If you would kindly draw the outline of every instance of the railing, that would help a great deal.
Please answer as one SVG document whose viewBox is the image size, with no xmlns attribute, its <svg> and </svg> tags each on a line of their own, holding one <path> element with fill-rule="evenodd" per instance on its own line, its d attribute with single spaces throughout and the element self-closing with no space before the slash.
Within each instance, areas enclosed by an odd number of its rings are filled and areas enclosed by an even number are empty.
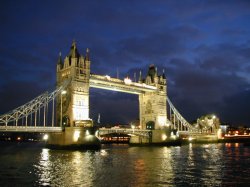
<svg viewBox="0 0 250 187">
<path fill-rule="evenodd" d="M 128 134 L 129 136 L 129 134 L 139 136 L 150 137 L 152 132 L 151 130 L 147 130 L 135 129 L 117 128 L 100 128 L 99 131 L 99 135 L 103 135 L 107 134 L 116 133 Z"/>
<path fill-rule="evenodd" d="M 11 132 L 62 132 L 63 129 L 60 127 L 41 127 L 35 126 L 37 127 L 31 126 L 26 127 L 24 126 L 0 126 L 0 131 Z"/>
</svg>

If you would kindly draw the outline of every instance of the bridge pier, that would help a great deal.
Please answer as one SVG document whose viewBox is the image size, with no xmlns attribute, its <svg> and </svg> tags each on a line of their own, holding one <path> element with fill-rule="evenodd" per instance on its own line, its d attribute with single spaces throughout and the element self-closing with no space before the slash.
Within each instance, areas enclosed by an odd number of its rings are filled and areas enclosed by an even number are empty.
<svg viewBox="0 0 250 187">
<path fill-rule="evenodd" d="M 58 148 L 83 148 L 81 149 L 90 148 L 96 149 L 100 148 L 100 143 L 99 139 L 95 136 L 95 129 L 91 127 L 85 128 L 87 127 L 65 127 L 65 129 L 63 132 L 53 133 L 48 134 L 48 139 L 46 142 L 47 147 Z"/>
<path fill-rule="evenodd" d="M 136 136 L 131 136 L 129 143 L 132 144 L 150 144 L 151 143 L 151 139 L 153 138 L 150 137 Z"/>
<path fill-rule="evenodd" d="M 178 136 L 169 128 L 165 128 L 165 129 L 152 130 L 149 137 L 139 136 L 131 136 L 130 142 L 128 142 L 132 145 L 134 144 L 136 145 L 141 144 L 150 145 L 148 144 L 157 145 L 175 145 L 180 144 L 180 140 Z"/>
</svg>

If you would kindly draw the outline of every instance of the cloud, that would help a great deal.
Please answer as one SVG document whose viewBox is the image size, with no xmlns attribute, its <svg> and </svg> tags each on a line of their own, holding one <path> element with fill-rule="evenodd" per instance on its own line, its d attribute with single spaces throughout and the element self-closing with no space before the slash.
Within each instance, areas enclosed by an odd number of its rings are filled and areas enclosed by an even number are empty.
<svg viewBox="0 0 250 187">
<path fill-rule="evenodd" d="M 220 44 L 208 46 L 201 46 L 197 47 L 194 51 L 198 53 L 198 57 L 200 62 L 200 67 L 209 71 L 214 71 L 220 74 L 222 73 L 229 74 L 236 74 L 247 73 L 246 70 L 249 65 L 249 60 L 248 56 L 250 57 L 248 54 L 250 51 L 250 47 L 248 43 L 238 44 L 234 44 L 222 43 Z"/>
<path fill-rule="evenodd" d="M 64 58 L 68 53 L 72 40 L 76 39 L 79 52 L 84 55 L 87 47 L 90 48 L 91 60 L 91 73 L 106 74 L 116 77 L 117 68 L 121 79 L 128 75 L 133 79 L 134 71 L 138 73 L 140 69 L 145 76 L 149 64 L 156 64 L 159 74 L 164 68 L 168 79 L 168 92 L 173 102 L 185 117 L 192 120 L 208 112 L 218 111 L 225 120 L 230 119 L 235 121 L 244 119 L 245 123 L 250 120 L 246 117 L 231 119 L 231 114 L 238 103 L 230 102 L 230 98 L 236 100 L 244 96 L 246 90 L 250 88 L 250 79 L 249 75 L 250 67 L 249 61 L 250 55 L 250 48 L 249 1 L 230 1 L 225 2 L 211 1 L 202 1 L 198 2 L 188 1 L 160 1 L 156 3 L 149 1 L 127 1 L 119 2 L 110 0 L 104 2 L 92 1 L 77 1 L 73 3 L 68 1 L 45 1 L 41 2 L 27 1 L 1 1 L 0 12 L 0 25 L 1 29 L 0 44 L 0 111 L 5 111 L 16 104 L 27 101 L 44 91 L 55 86 L 56 63 L 60 50 Z M 92 93 L 93 97 L 99 101 L 93 106 L 97 106 L 107 113 L 107 122 L 110 115 L 105 109 L 110 105 L 114 113 L 116 108 L 123 108 L 131 112 L 121 115 L 117 113 L 110 121 L 124 120 L 135 118 L 137 107 L 136 103 L 137 99 L 129 95 L 122 95 L 111 92 L 106 93 L 102 89 Z M 16 88 L 20 89 L 20 96 L 15 93 Z"/>
<path fill-rule="evenodd" d="M 250 99 L 250 92 L 249 90 L 245 90 L 235 94 L 229 97 L 226 97 L 223 103 L 225 104 L 219 108 L 218 112 L 221 113 L 221 117 L 229 123 L 231 124 L 244 125 L 249 125 L 250 117 L 249 107 Z"/>
</svg>

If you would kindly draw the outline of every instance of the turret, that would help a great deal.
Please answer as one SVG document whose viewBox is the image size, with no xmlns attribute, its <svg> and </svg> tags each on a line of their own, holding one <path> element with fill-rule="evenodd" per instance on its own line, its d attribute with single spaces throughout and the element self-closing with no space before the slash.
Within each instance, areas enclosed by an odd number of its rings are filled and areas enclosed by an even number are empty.
<svg viewBox="0 0 250 187">
<path fill-rule="evenodd" d="M 74 41 L 73 40 L 71 47 L 69 55 L 68 54 L 69 59 L 74 58 L 75 58 L 79 59 L 80 55 L 78 51 L 76 46 L 76 42 Z"/>
<path fill-rule="evenodd" d="M 139 74 L 139 78 L 138 82 L 141 83 L 143 82 L 142 77 L 142 72 L 140 70 Z"/>
<path fill-rule="evenodd" d="M 61 70 L 63 68 L 63 64 L 61 56 L 61 52 L 60 51 L 59 56 L 57 63 L 57 72 Z"/>
<path fill-rule="evenodd" d="M 75 41 L 73 41 L 68 54 L 65 58 L 63 63 L 61 59 L 61 53 L 57 65 L 57 86 L 61 86 L 65 79 L 72 79 L 66 90 L 68 95 L 63 98 L 67 97 L 66 102 L 62 105 L 62 117 L 66 119 L 67 117 L 67 124 L 71 126 L 81 126 L 90 125 L 91 127 L 89 116 L 89 90 L 90 68 L 90 60 L 89 49 L 87 49 L 85 57 L 79 53 Z M 60 97 L 57 106 L 58 111 L 60 111 Z M 57 121 L 61 120 L 59 117 L 61 114 L 57 114 Z"/>
<path fill-rule="evenodd" d="M 165 73 L 165 69 L 163 69 L 163 71 L 162 78 L 165 79 L 166 79 Z"/>
<path fill-rule="evenodd" d="M 157 73 L 154 65 L 153 64 L 149 66 L 148 74 L 146 78 L 146 84 L 150 84 L 155 83 L 155 76 L 157 76 Z"/>
<path fill-rule="evenodd" d="M 154 83 L 158 84 L 159 82 L 158 74 L 157 71 L 157 67 L 155 67 L 154 81 Z"/>
<path fill-rule="evenodd" d="M 86 55 L 85 59 L 86 61 L 90 61 L 90 53 L 89 55 L 90 51 L 88 47 L 86 50 Z"/>
<path fill-rule="evenodd" d="M 166 85 L 167 83 L 166 77 L 165 74 L 165 70 L 163 68 L 162 80 L 163 78 L 162 84 Z"/>
</svg>

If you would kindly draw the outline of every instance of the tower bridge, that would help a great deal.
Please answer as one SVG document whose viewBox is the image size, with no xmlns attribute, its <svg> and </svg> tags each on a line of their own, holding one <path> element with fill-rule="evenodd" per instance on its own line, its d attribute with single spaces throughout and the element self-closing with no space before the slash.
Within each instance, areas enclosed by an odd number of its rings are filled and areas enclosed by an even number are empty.
<svg viewBox="0 0 250 187">
<path fill-rule="evenodd" d="M 148 70 L 147 76 L 143 78 L 140 71 L 139 82 L 134 82 L 128 78 L 122 80 L 105 75 L 98 75 L 90 73 L 90 67 L 91 63 L 89 50 L 87 48 L 85 56 L 79 54 L 75 41 L 73 42 L 68 55 L 63 60 L 60 53 L 56 68 L 57 72 L 56 77 L 57 88 L 50 93 L 46 92 L 29 102 L 7 113 L 0 116 L 0 131 L 45 132 L 52 132 L 56 133 L 51 138 L 52 143 L 61 145 L 68 144 L 80 144 L 87 141 L 85 136 L 93 126 L 93 123 L 89 116 L 89 88 L 91 87 L 128 93 L 138 95 L 139 103 L 139 116 L 141 129 L 138 130 L 132 129 L 123 130 L 124 133 L 131 134 L 140 137 L 147 137 L 151 136 L 153 142 L 160 142 L 165 141 L 171 130 L 175 129 L 179 131 L 190 132 L 195 132 L 198 130 L 187 122 L 174 106 L 167 95 L 167 81 L 165 73 L 159 74 L 155 66 L 151 65 Z M 98 132 L 104 134 L 111 131 L 100 129 Z"/>
</svg>

